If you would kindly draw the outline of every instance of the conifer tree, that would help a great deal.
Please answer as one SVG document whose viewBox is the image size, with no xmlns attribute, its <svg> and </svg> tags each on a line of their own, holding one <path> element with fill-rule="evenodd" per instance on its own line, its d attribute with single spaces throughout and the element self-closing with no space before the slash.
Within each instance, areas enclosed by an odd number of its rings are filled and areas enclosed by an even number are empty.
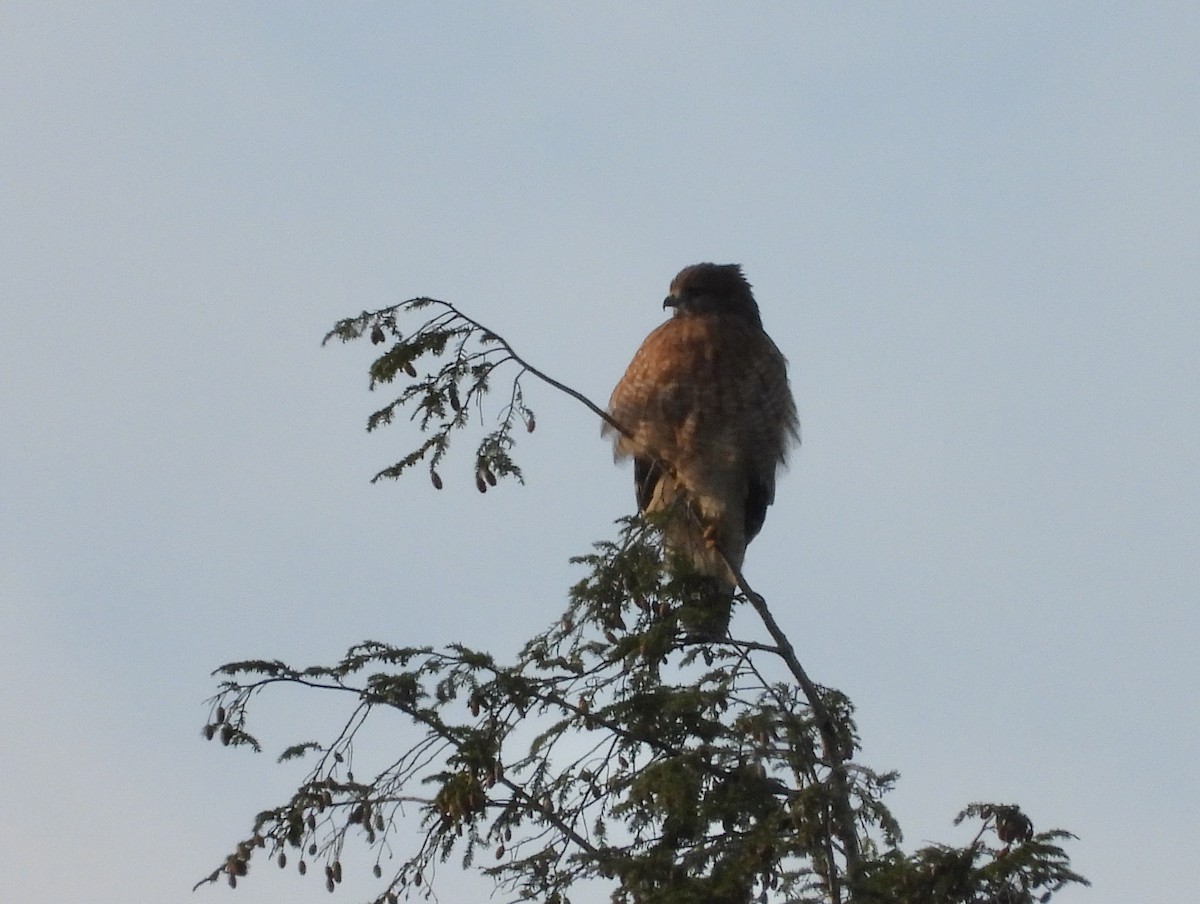
<svg viewBox="0 0 1200 904">
<path fill-rule="evenodd" d="M 369 642 L 357 645 L 331 666 L 294 667 L 274 659 L 224 664 L 203 735 L 229 746 L 261 749 L 250 728 L 251 705 L 276 686 L 297 686 L 345 699 L 346 720 L 335 736 L 296 743 L 279 754 L 280 761 L 305 759 L 311 767 L 289 800 L 254 817 L 250 833 L 201 884 L 222 881 L 234 886 L 261 860 L 321 876 L 330 892 L 341 883 L 345 845 L 362 845 L 374 858 L 375 904 L 433 896 L 440 867 L 475 869 L 492 878 L 505 900 L 568 904 L 573 894 L 599 883 L 620 904 L 749 904 L 753 902 L 996 904 L 1045 901 L 1064 886 L 1087 881 L 1072 871 L 1062 843 L 1073 836 L 1061 830 L 1039 831 L 1016 804 L 972 803 L 957 817 L 978 827 L 969 844 L 902 850 L 900 827 L 882 800 L 897 776 L 865 767 L 850 700 L 810 679 L 764 599 L 739 575 L 740 599 L 755 609 L 763 638 L 699 639 L 688 627 L 704 619 L 693 574 L 665 565 L 660 533 L 654 521 L 632 516 L 618 521 L 613 536 L 573 560 L 584 574 L 567 592 L 562 617 L 528 641 L 512 663 L 457 643 L 443 649 Z M 595 404 L 525 361 L 504 339 L 444 301 L 419 298 L 337 322 L 325 341 L 368 339 L 383 350 L 370 366 L 370 388 L 400 387 L 393 399 L 368 417 L 368 430 L 380 429 L 404 413 L 419 427 L 420 444 L 374 477 L 395 479 L 422 465 L 438 489 L 452 439 L 478 430 L 472 474 L 479 492 L 523 474 L 513 455 L 517 438 L 537 425 L 522 381 L 537 380 L 608 418 Z M 355 774 L 355 743 L 364 725 L 390 711 L 414 725 L 416 740 L 373 774 Z M 412 848 L 400 850 L 396 828 L 406 817 L 420 824 Z"/>
</svg>

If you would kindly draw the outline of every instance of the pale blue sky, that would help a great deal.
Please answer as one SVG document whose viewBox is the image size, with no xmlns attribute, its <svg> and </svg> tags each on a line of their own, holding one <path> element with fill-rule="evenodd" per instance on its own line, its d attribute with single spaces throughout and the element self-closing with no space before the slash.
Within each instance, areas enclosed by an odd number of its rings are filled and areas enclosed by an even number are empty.
<svg viewBox="0 0 1200 904">
<path fill-rule="evenodd" d="M 6 900 L 112 902 L 325 900 L 320 881 L 261 869 L 240 889 L 188 890 L 297 775 L 273 766 L 273 754 L 337 714 L 296 696 L 260 708 L 269 756 L 224 751 L 200 741 L 211 667 L 247 655 L 326 663 L 364 637 L 403 643 L 460 640 L 506 652 L 558 615 L 574 572 L 565 564 L 632 507 L 629 471 L 615 468 L 590 414 L 545 390 L 529 394 L 540 428 L 519 450 L 529 485 L 476 494 L 466 455 L 447 467 L 441 495 L 423 477 L 376 487 L 366 479 L 405 447 L 403 435 L 365 435 L 367 347 L 317 348 L 335 318 L 424 293 L 452 300 L 505 335 L 539 366 L 602 402 L 644 334 L 663 317 L 658 304 L 677 269 L 700 260 L 743 263 L 774 339 L 789 357 L 806 439 L 746 563 L 816 680 L 844 689 L 858 705 L 866 764 L 903 773 L 891 803 L 911 843 L 952 838 L 950 818 L 970 800 L 1020 801 L 1038 826 L 1075 830 L 1074 864 L 1097 885 L 1062 902 L 1184 901 L 1193 895 L 1200 630 L 1200 363 L 1200 8 L 1194 4 L 627 4 L 606 10 L 566 4 L 6 3 L 0 11 L 0 641 L 0 832 Z"/>
</svg>

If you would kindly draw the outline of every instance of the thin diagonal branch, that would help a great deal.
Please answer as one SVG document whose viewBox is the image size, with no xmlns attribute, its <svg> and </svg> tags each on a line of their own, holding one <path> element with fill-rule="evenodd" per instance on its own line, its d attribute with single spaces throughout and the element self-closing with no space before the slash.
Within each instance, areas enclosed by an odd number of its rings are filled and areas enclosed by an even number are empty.
<svg viewBox="0 0 1200 904">
<path fill-rule="evenodd" d="M 846 753 L 836 731 L 834 720 L 817 686 L 808 676 L 799 661 L 789 639 L 775 620 L 764 598 L 749 585 L 741 571 L 726 560 L 742 591 L 755 609 L 778 647 L 778 652 L 799 684 L 815 716 L 824 754 L 830 770 L 830 779 L 835 791 L 833 804 L 834 814 L 837 822 L 836 833 L 842 845 L 848 875 L 853 879 L 861 865 L 861 852 L 851 800 L 850 783 L 845 765 Z M 839 897 L 831 886 L 831 893 L 836 901 Z"/>
<path fill-rule="evenodd" d="M 566 394 L 583 405 L 614 429 L 630 440 L 634 440 L 633 434 L 601 408 L 580 392 L 550 376 L 531 364 L 516 351 L 507 340 L 476 320 L 463 313 L 452 304 L 438 300 L 433 300 L 436 304 L 443 305 L 460 318 L 494 339 L 523 370 L 527 371 L 550 386 Z"/>
</svg>

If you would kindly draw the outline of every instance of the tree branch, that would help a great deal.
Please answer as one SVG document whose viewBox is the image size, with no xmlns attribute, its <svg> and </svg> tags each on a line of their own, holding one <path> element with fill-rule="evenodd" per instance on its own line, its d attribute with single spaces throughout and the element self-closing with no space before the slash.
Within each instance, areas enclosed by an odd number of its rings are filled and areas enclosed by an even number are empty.
<svg viewBox="0 0 1200 904">
<path fill-rule="evenodd" d="M 775 643 L 779 654 L 800 686 L 816 718 L 824 754 L 830 770 L 830 779 L 835 793 L 833 806 L 837 835 L 842 846 L 848 875 L 854 878 L 861 865 L 861 852 L 851 800 L 849 779 L 844 764 L 847 757 L 836 731 L 834 721 L 817 686 L 802 667 L 788 638 L 774 618 L 764 598 L 750 587 L 740 569 L 735 567 L 722 554 L 739 587 L 754 607 Z M 491 334 L 518 364 L 544 382 L 575 399 L 628 439 L 633 439 L 632 433 L 580 392 L 551 377 L 530 364 L 515 351 L 508 342 L 446 303 L 442 302 L 466 321 Z M 830 875 L 831 884 L 836 882 L 836 872 Z M 839 897 L 831 887 L 835 901 Z"/>
<path fill-rule="evenodd" d="M 815 716 L 824 754 L 830 770 L 830 779 L 835 791 L 833 805 L 837 835 L 843 849 L 847 873 L 852 883 L 861 866 L 861 852 L 851 799 L 850 784 L 845 764 L 847 757 L 837 733 L 834 721 L 817 686 L 808 676 L 799 661 L 789 639 L 775 620 L 764 598 L 750 587 L 741 571 L 726 560 L 742 591 L 754 607 L 775 643 L 779 654 L 800 686 Z"/>
<path fill-rule="evenodd" d="M 508 341 L 476 320 L 463 313 L 450 303 L 434 299 L 429 300 L 443 306 L 460 318 L 494 339 L 523 370 L 527 371 L 550 386 L 578 401 L 614 429 L 630 440 L 634 439 L 633 434 L 587 397 L 571 387 L 555 379 L 531 364 L 527 360 L 517 353 Z"/>
</svg>

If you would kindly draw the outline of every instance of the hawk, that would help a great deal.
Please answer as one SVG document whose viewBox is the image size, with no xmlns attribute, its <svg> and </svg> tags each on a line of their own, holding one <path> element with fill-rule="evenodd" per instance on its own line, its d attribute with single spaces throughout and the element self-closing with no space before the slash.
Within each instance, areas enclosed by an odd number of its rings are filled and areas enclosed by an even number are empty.
<svg viewBox="0 0 1200 904">
<path fill-rule="evenodd" d="M 756 301 L 739 265 L 702 263 L 685 268 L 674 278 L 662 307 L 673 309 L 673 316 L 648 335 L 612 393 L 607 411 L 620 430 L 607 423 L 603 431 L 613 439 L 615 459 L 633 457 L 637 504 L 643 513 L 672 512 L 664 522 L 664 540 L 671 556 L 689 561 L 693 570 L 704 577 L 716 602 L 699 633 L 710 640 L 726 633 L 736 579 L 729 566 L 740 569 L 747 544 L 760 532 L 775 492 L 776 473 L 799 436 L 797 413 L 788 382 L 785 358 L 764 330 Z"/>
</svg>

